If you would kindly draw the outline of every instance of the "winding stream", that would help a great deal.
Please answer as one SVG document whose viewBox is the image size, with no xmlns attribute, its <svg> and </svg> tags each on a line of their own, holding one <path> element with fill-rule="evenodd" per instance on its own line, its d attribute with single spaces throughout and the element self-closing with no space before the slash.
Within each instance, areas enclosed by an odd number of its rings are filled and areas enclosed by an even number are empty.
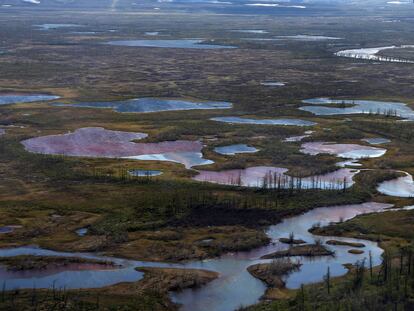
<svg viewBox="0 0 414 311">
<path fill-rule="evenodd" d="M 266 286 L 247 272 L 246 267 L 257 263 L 270 261 L 258 259 L 263 255 L 287 248 L 288 245 L 277 242 L 279 238 L 288 236 L 294 230 L 295 238 L 302 239 L 311 244 L 316 238 L 325 242 L 333 237 L 317 237 L 307 231 L 315 224 L 326 225 L 332 222 L 349 219 L 361 214 L 375 212 L 382 212 L 392 205 L 371 202 L 362 204 L 325 207 L 315 209 L 301 215 L 289 218 L 276 225 L 270 226 L 267 230 L 268 235 L 272 240 L 271 244 L 247 252 L 229 253 L 219 258 L 178 264 L 158 263 L 128 260 L 118 258 L 106 257 L 95 254 L 58 252 L 32 247 L 22 247 L 11 249 L 0 249 L 0 257 L 7 257 L 21 255 L 74 256 L 78 257 L 111 261 L 123 267 L 119 269 L 84 270 L 80 269 L 71 271 L 52 271 L 44 270 L 40 271 L 12 272 L 0 267 L 0 278 L 5 281 L 5 289 L 24 288 L 47 288 L 54 285 L 56 288 L 63 287 L 70 289 L 77 288 L 95 288 L 107 286 L 122 282 L 133 282 L 142 278 L 143 274 L 134 269 L 139 266 L 156 267 L 197 268 L 216 271 L 220 273 L 220 277 L 203 287 L 196 289 L 190 289 L 177 293 L 172 293 L 171 297 L 175 302 L 183 304 L 181 310 L 200 311 L 204 310 L 217 311 L 232 311 L 243 305 L 250 305 L 256 303 L 266 290 Z M 358 255 L 348 254 L 349 246 L 330 246 L 336 253 L 336 257 L 298 258 L 303 264 L 300 270 L 291 274 L 286 280 L 287 288 L 298 288 L 304 282 L 308 283 L 317 282 L 322 280 L 329 265 L 332 277 L 342 275 L 346 273 L 343 263 L 352 263 L 367 257 L 370 250 L 375 265 L 380 264 L 382 251 L 375 242 L 344 238 L 334 238 L 338 240 L 345 240 L 351 242 L 364 242 L 364 254 Z"/>
</svg>

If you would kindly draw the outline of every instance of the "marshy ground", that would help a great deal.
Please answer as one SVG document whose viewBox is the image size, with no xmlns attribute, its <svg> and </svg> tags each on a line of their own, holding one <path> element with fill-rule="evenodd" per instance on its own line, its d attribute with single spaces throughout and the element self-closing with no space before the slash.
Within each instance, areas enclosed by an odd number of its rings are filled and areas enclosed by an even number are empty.
<svg viewBox="0 0 414 311">
<path fill-rule="evenodd" d="M 209 258 L 231 252 L 256 248 L 270 242 L 263 229 L 289 216 L 299 214 L 316 207 L 377 201 L 401 207 L 414 204 L 412 199 L 381 195 L 376 189 L 378 182 L 399 177 L 402 171 L 414 174 L 414 125 L 390 114 L 316 115 L 299 109 L 304 99 L 323 97 L 348 100 L 357 99 L 402 102 L 414 109 L 414 65 L 343 58 L 333 55 L 339 50 L 363 47 L 413 44 L 412 33 L 413 22 L 405 11 L 388 12 L 383 18 L 373 13 L 362 18 L 355 12 L 331 14 L 325 17 L 305 16 L 300 17 L 257 15 L 254 19 L 246 15 L 221 15 L 202 13 L 100 12 L 77 11 L 68 18 L 67 12 L 13 10 L 0 13 L 0 65 L 0 94 L 44 93 L 60 96 L 55 102 L 66 103 L 121 101 L 136 98 L 169 98 L 233 103 L 232 109 L 175 111 L 148 113 L 120 113 L 112 110 L 53 105 L 53 101 L 0 106 L 0 147 L 0 226 L 16 226 L 12 232 L 0 235 L 0 247 L 12 247 L 35 244 L 53 250 L 99 252 L 131 259 L 174 262 Z M 100 127 L 110 130 L 149 134 L 138 143 L 154 143 L 179 140 L 199 141 L 203 144 L 202 155 L 215 163 L 187 169 L 179 163 L 122 159 L 73 157 L 66 155 L 44 155 L 27 152 L 21 142 L 31 138 L 68 133 L 86 127 Z M 365 168 L 354 177 L 355 183 L 350 189 L 322 190 L 284 189 L 252 189 L 198 182 L 192 179 L 199 170 L 211 171 L 241 169 L 258 166 L 285 167 L 291 176 L 306 177 L 334 172 L 340 160 L 334 155 L 325 154 L 311 155 L 300 151 L 302 143 L 327 142 L 370 146 L 361 139 L 378 137 L 389 139 L 389 143 L 374 147 L 387 149 L 383 156 L 358 160 Z M 412 240 L 410 222 L 412 210 L 365 216 L 327 228 L 320 228 L 321 233 L 379 240 L 385 249 L 395 252 Z M 123 290 L 121 285 L 100 290 L 82 291 L 76 299 L 94 306 L 97 291 L 106 307 L 116 304 L 132 307 L 127 299 L 140 300 L 139 310 L 167 310 L 176 308 L 165 294 L 174 286 L 176 271 L 146 271 L 146 277 L 138 290 Z M 193 49 L 147 48 L 104 45 L 107 41 L 149 39 L 145 32 L 155 32 L 163 39 L 203 38 L 207 43 L 238 47 L 233 49 Z M 229 124 L 212 120 L 221 117 L 235 117 L 255 119 L 300 119 L 316 123 L 305 127 L 269 125 Z M 339 40 L 244 40 L 248 38 L 269 38 L 306 34 L 343 38 Z M 216 147 L 244 144 L 257 148 L 259 152 L 225 155 L 214 152 Z M 81 34 L 67 27 L 40 31 L 33 25 L 63 23 L 82 25 Z M 412 49 L 394 49 L 381 52 L 385 56 L 412 59 Z M 154 177 L 132 177 L 128 170 L 162 170 L 162 175 Z M 147 277 L 171 281 L 160 290 L 153 283 L 146 287 Z M 310 129 L 315 132 L 299 142 L 283 142 L 289 137 L 302 135 Z M 265 29 L 268 33 L 257 34 L 231 31 L 235 29 Z M 263 85 L 267 81 L 282 81 L 286 85 L 274 87 Z M 193 276 L 187 278 L 183 287 L 196 286 Z M 20 304 L 27 305 L 30 294 L 23 292 Z M 81 228 L 89 228 L 87 235 L 79 236 L 75 231 Z M 201 275 L 202 283 L 216 276 L 193 272 Z M 7 310 L 10 300 L 0 300 L 0 307 Z M 53 299 L 45 292 L 40 292 L 47 304 Z M 339 287 L 352 276 L 334 282 Z M 256 310 L 268 310 L 268 305 L 259 305 Z M 398 17 L 399 22 L 384 22 Z M 285 294 L 284 298 L 294 297 L 294 293 Z M 375 292 L 371 283 L 368 291 Z"/>
</svg>

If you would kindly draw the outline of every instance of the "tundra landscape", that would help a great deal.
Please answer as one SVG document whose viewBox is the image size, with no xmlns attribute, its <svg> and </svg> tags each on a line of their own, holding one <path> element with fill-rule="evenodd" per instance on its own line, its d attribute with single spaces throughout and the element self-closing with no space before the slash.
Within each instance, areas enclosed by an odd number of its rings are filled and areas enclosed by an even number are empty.
<svg viewBox="0 0 414 311">
<path fill-rule="evenodd" d="M 290 1 L 123 0 L 0 0 L 0 310 L 50 310 L 225 311 L 344 310 L 401 311 L 414 310 L 414 4 L 409 1 L 294 0 Z"/>
</svg>

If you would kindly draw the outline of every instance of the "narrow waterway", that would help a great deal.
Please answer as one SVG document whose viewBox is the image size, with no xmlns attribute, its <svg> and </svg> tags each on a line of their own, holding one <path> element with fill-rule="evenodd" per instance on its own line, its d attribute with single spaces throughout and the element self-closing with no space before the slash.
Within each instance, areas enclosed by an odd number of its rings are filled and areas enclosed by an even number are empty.
<svg viewBox="0 0 414 311">
<path fill-rule="evenodd" d="M 272 244 L 246 252 L 230 253 L 218 258 L 181 264 L 158 263 L 137 261 L 101 256 L 97 254 L 56 252 L 33 247 L 24 247 L 0 250 L 0 257 L 7 257 L 20 255 L 57 256 L 78 257 L 111 261 L 122 266 L 122 268 L 102 269 L 97 268 L 90 270 L 76 269 L 60 271 L 50 271 L 46 270 L 38 271 L 14 272 L 0 267 L 0 278 L 4 283 L 5 289 L 26 288 L 46 288 L 51 287 L 72 289 L 77 288 L 95 288 L 107 286 L 122 282 L 133 282 L 142 278 L 143 274 L 134 269 L 141 266 L 155 267 L 199 268 L 220 272 L 220 277 L 203 287 L 196 289 L 190 289 L 170 295 L 175 302 L 182 304 L 182 310 L 199 311 L 203 310 L 218 311 L 232 311 L 243 305 L 255 304 L 264 293 L 266 288 L 262 282 L 252 277 L 246 270 L 248 266 L 261 262 L 266 262 L 270 260 L 260 260 L 261 256 L 279 250 L 285 249 L 289 246 L 278 242 L 279 238 L 288 236 L 293 231 L 296 239 L 302 239 L 308 243 L 313 243 L 315 239 L 321 239 L 323 243 L 330 239 L 343 240 L 350 242 L 359 242 L 365 244 L 364 253 L 357 255 L 348 253 L 349 246 L 328 246 L 335 251 L 335 257 L 296 258 L 302 262 L 301 269 L 287 277 L 286 282 L 288 288 L 298 288 L 303 283 L 309 283 L 321 281 L 329 265 L 332 277 L 345 274 L 346 270 L 342 264 L 354 263 L 367 257 L 371 251 L 374 265 L 378 265 L 381 260 L 382 249 L 374 242 L 355 239 L 328 237 L 316 237 L 307 231 L 316 224 L 323 226 L 333 222 L 350 219 L 363 213 L 382 212 L 392 205 L 371 202 L 362 204 L 325 207 L 315 209 L 301 215 L 285 219 L 281 223 L 268 227 L 267 234 L 272 240 Z"/>
</svg>

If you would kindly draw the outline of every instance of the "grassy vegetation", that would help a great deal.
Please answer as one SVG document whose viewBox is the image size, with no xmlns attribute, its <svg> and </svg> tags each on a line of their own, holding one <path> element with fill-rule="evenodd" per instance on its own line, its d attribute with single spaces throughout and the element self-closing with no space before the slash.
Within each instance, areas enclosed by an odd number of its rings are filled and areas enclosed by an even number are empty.
<svg viewBox="0 0 414 311">
<path fill-rule="evenodd" d="M 39 270 L 50 268 L 56 268 L 68 266 L 73 264 L 75 265 L 80 264 L 78 265 L 86 264 L 95 265 L 102 268 L 106 266 L 109 267 L 113 267 L 116 265 L 114 263 L 107 261 L 88 259 L 79 258 L 73 257 L 63 257 L 41 256 L 34 256 L 23 255 L 19 256 L 9 257 L 0 258 L 0 265 L 5 266 L 7 270 L 16 271 Z"/>
<path fill-rule="evenodd" d="M 294 262 L 287 258 L 278 258 L 280 259 L 275 259 L 271 262 L 266 264 L 259 264 L 253 265 L 248 267 L 248 272 L 253 276 L 263 281 L 269 287 L 266 292 L 263 298 L 266 299 L 278 299 L 282 298 L 280 293 L 286 293 L 285 283 L 282 278 L 288 275 L 295 271 L 299 270 L 301 265 L 300 262 Z"/>
<path fill-rule="evenodd" d="M 334 252 L 330 250 L 317 241 L 315 244 L 309 244 L 297 246 L 292 247 L 287 250 L 279 251 L 272 253 L 266 255 L 261 258 L 265 259 L 280 258 L 299 256 L 297 257 L 304 257 L 327 256 L 333 256 Z"/>
<path fill-rule="evenodd" d="M 301 53 L 297 51 L 297 43 L 289 42 L 282 46 L 244 42 L 236 32 L 223 33 L 222 29 L 250 25 L 244 16 L 233 17 L 231 25 L 221 22 L 220 32 L 213 27 L 219 17 L 209 16 L 205 21 L 207 27 L 194 17 L 186 16 L 188 22 L 197 26 L 189 33 L 179 27 L 167 30 L 175 36 L 232 37 L 227 43 L 235 42 L 248 49 L 209 52 L 182 50 L 167 51 L 153 48 L 151 55 L 136 53 L 136 49 L 94 45 L 95 41 L 141 36 L 141 32 L 134 30 L 148 28 L 148 16 L 137 19 L 106 15 L 87 27 L 96 30 L 110 28 L 110 24 L 122 25 L 119 33 L 111 35 L 102 33 L 97 40 L 77 38 L 60 32 L 32 32 L 31 40 L 0 57 L 3 90 L 42 90 L 62 95 L 65 102 L 84 100 L 116 100 L 133 97 L 164 96 L 233 101 L 235 109 L 219 111 L 193 111 L 139 114 L 118 113 L 108 110 L 55 107 L 45 104 L 2 105 L 0 124 L 24 126 L 7 128 L 7 134 L 0 139 L 0 184 L 3 195 L 0 200 L 0 211 L 3 225 L 24 225 L 20 229 L 2 239 L 1 246 L 12 246 L 30 243 L 61 250 L 101 250 L 139 259 L 177 260 L 215 256 L 229 250 L 245 249 L 266 243 L 261 227 L 280 221 L 285 216 L 303 212 L 314 207 L 367 201 L 373 198 L 383 200 L 375 191 L 376 182 L 394 177 L 395 173 L 384 171 L 363 172 L 357 176 L 357 185 L 345 192 L 312 191 L 275 191 L 251 190 L 196 183 L 188 180 L 195 172 L 176 164 L 108 159 L 91 159 L 36 155 L 25 152 L 19 142 L 29 137 L 60 133 L 86 126 L 102 126 L 109 129 L 149 133 L 148 141 L 183 139 L 202 139 L 206 146 L 204 156 L 217 162 L 205 169 L 227 169 L 263 165 L 288 167 L 292 176 L 307 176 L 335 170 L 336 158 L 326 155 L 311 156 L 300 153 L 298 143 L 281 143 L 285 137 L 303 134 L 304 129 L 291 127 L 231 125 L 207 120 L 213 117 L 228 115 L 250 116 L 255 118 L 286 116 L 313 120 L 319 123 L 311 140 L 320 140 L 355 143 L 365 136 L 383 135 L 394 140 L 384 159 L 371 159 L 362 161 L 367 168 L 408 168 L 411 150 L 409 142 L 410 131 L 381 116 L 352 117 L 354 122 L 343 122 L 343 116 L 318 118 L 297 109 L 300 99 L 318 96 L 337 96 L 330 91 L 337 88 L 336 80 L 344 80 L 369 74 L 362 67 L 348 71 L 348 64 L 326 52 L 326 43 L 302 43 Z M 382 67 L 375 67 L 380 80 L 370 75 L 369 84 L 353 85 L 341 82 L 341 88 L 345 96 L 381 98 L 381 85 L 388 76 L 404 69 L 397 65 L 389 65 L 385 74 Z M 215 146 L 242 142 L 260 149 L 259 153 L 232 157 L 220 156 L 212 151 Z M 148 179 L 130 178 L 126 173 L 128 169 L 161 169 L 165 173 L 160 177 Z M 259 18 L 257 23 L 272 31 L 284 31 L 283 22 Z M 262 80 L 278 80 L 288 82 L 286 87 L 274 89 L 260 86 Z M 406 91 L 394 83 L 387 91 L 387 100 L 391 96 L 407 96 Z M 162 17 L 153 28 L 174 25 L 178 16 Z M 172 234 L 177 238 L 168 240 L 150 238 L 155 230 Z M 15 27 L 20 42 L 24 26 L 11 21 L 6 27 Z M 89 235 L 80 238 L 73 232 L 80 227 L 89 227 Z M 360 29 L 377 25 L 373 19 L 354 26 Z M 333 19 L 317 21 L 322 28 L 341 21 Z M 27 21 L 36 25 L 45 17 L 40 13 Z M 65 65 L 58 69 L 48 60 L 53 56 Z M 214 242 L 207 246 L 196 242 L 214 236 Z M 312 22 L 302 21 L 303 29 L 313 29 Z M 80 16 L 71 23 L 85 24 L 84 17 Z M 315 63 L 309 67 L 303 64 L 310 56 Z M 86 78 L 75 81 L 71 78 L 75 73 Z M 2 30 L 0 36 L 10 41 L 7 31 Z M 177 248 L 189 250 L 174 257 Z M 113 63 L 122 58 L 122 64 Z M 267 59 L 266 64 L 256 60 Z M 71 64 L 76 58 L 76 68 Z"/>
<path fill-rule="evenodd" d="M 353 203 L 360 203 L 370 199 L 375 183 L 385 177 L 378 176 L 371 180 L 364 178 L 365 172 L 361 176 L 362 184 L 345 191 L 317 191 L 245 189 L 191 182 L 187 178 L 194 173 L 175 164 L 161 163 L 138 163 L 134 161 L 122 161 L 111 159 L 89 159 L 38 155 L 25 152 L 18 141 L 28 136 L 28 129 L 19 129 L 0 140 L 0 155 L 3 178 L 1 186 L 5 190 L 0 202 L 3 225 L 24 225 L 21 229 L 3 238 L 0 245 L 11 246 L 34 243 L 43 247 L 63 250 L 94 251 L 98 250 L 116 253 L 132 258 L 155 260 L 177 260 L 215 256 L 227 251 L 241 250 L 264 244 L 268 241 L 261 229 L 256 230 L 239 227 L 257 228 L 276 223 L 286 216 L 303 212 L 313 207 Z M 315 159 L 309 162 L 310 156 L 301 155 L 294 145 L 280 151 L 286 163 L 297 163 L 292 171 L 298 175 L 324 170 L 324 166 L 315 165 Z M 148 169 L 161 169 L 166 172 L 160 178 L 131 178 L 126 171 L 138 167 Z M 147 238 L 155 229 L 176 234 L 180 238 L 161 240 Z M 79 238 L 73 231 L 82 227 L 90 227 L 89 234 Z M 209 246 L 193 243 L 211 236 L 216 239 Z M 334 163 L 335 159 L 329 156 L 320 156 L 318 162 Z M 271 147 L 265 154 L 277 154 L 277 147 Z M 251 165 L 259 164 L 260 156 L 252 159 Z M 48 131 L 48 124 L 40 125 L 41 132 Z M 271 133 L 272 127 L 263 127 L 263 131 Z M 218 162 L 228 166 L 232 163 Z M 159 196 L 159 189 L 162 189 L 163 195 Z M 268 160 L 270 164 L 279 162 Z M 117 129 L 126 129 L 122 125 Z M 298 165 L 301 160 L 304 166 Z"/>
<path fill-rule="evenodd" d="M 113 100 L 141 97 L 169 97 L 229 101 L 235 105 L 232 110 L 190 111 L 138 114 L 95 109 L 58 107 L 42 103 L 0 106 L 0 128 L 7 128 L 7 134 L 0 137 L 0 225 L 22 225 L 12 233 L 1 236 L 0 248 L 34 244 L 46 248 L 69 251 L 100 251 L 122 257 L 161 261 L 177 261 L 214 257 L 230 251 L 251 249 L 269 242 L 262 229 L 287 217 L 320 206 L 360 203 L 371 200 L 393 203 L 397 206 L 413 204 L 412 199 L 389 198 L 376 193 L 377 182 L 400 176 L 392 170 L 405 170 L 414 174 L 413 125 L 407 122 L 397 122 L 395 118 L 375 115 L 318 117 L 297 109 L 302 99 L 324 96 L 337 98 L 403 101 L 412 106 L 414 75 L 411 65 L 383 64 L 334 57 L 333 52 L 345 48 L 399 44 L 412 39 L 412 22 L 385 23 L 377 15 L 360 17 L 360 12 L 352 11 L 355 16 L 293 17 L 243 16 L 175 13 L 171 14 L 102 12 L 98 14 L 82 11 L 73 13 L 39 11 L 0 13 L 0 43 L 9 50 L 0 56 L 0 91 L 49 92 L 63 96 L 62 102 Z M 31 137 L 62 133 L 86 126 L 100 126 L 108 129 L 148 133 L 151 142 L 181 139 L 202 140 L 205 145 L 204 156 L 215 161 L 207 170 L 243 168 L 259 165 L 270 165 L 288 168 L 291 175 L 301 177 L 333 171 L 338 158 L 327 155 L 310 156 L 299 153 L 300 143 L 282 143 L 284 138 L 303 134 L 308 128 L 316 131 L 308 140 L 344 143 L 361 143 L 360 138 L 382 136 L 392 140 L 384 157 L 360 160 L 364 168 L 376 170 L 360 172 L 352 189 L 344 191 L 247 189 L 193 182 L 189 178 L 197 172 L 173 163 L 143 162 L 114 159 L 93 159 L 38 155 L 25 152 L 20 141 Z M 375 270 L 373 275 L 354 268 L 345 279 L 333 280 L 328 292 L 326 284 L 305 287 L 299 292 L 272 292 L 273 297 L 287 300 L 261 304 L 248 310 L 410 310 L 413 301 L 411 262 L 405 252 L 403 270 L 386 258 L 383 269 L 389 264 L 386 278 L 383 270 Z M 168 289 L 195 286 L 215 277 L 196 273 L 145 270 L 147 279 L 138 284 L 122 284 L 100 290 L 65 291 L 51 290 L 3 292 L 0 298 L 0 310 L 173 310 L 178 307 L 170 303 L 167 294 Z M 377 239 L 391 252 L 388 258 L 399 258 L 400 250 L 412 241 L 412 211 L 369 215 L 329 228 L 334 234 Z M 221 44 L 238 45 L 239 49 L 202 51 L 174 49 L 140 49 L 101 45 L 108 40 L 144 38 L 143 32 L 159 30 L 168 38 L 210 38 Z M 318 125 L 311 128 L 268 126 L 231 125 L 208 120 L 219 116 L 247 116 L 255 118 L 288 117 L 316 121 Z M 334 42 L 282 42 L 241 40 L 246 36 L 229 29 L 268 29 L 270 36 L 315 33 L 345 38 Z M 33 30 L 32 25 L 46 22 L 85 24 L 83 31 L 97 31 L 97 36 L 80 36 L 59 30 L 43 32 Z M 229 157 L 213 153 L 213 147 L 243 142 L 261 150 L 257 153 Z M 125 173 L 136 168 L 162 170 L 164 175 L 154 178 L 132 178 Z M 276 88 L 260 86 L 261 81 L 284 81 L 287 86 Z M 392 50 L 393 56 L 410 57 L 411 51 Z M 89 229 L 87 236 L 79 237 L 74 231 L 85 226 Z"/>
</svg>

